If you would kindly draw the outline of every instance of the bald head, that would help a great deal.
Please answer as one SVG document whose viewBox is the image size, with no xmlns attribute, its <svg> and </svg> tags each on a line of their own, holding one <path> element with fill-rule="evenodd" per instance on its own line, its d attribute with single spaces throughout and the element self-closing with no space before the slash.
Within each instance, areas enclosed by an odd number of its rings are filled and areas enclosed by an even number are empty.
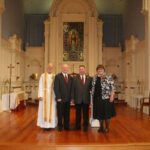
<svg viewBox="0 0 150 150">
<path fill-rule="evenodd" d="M 53 64 L 51 63 L 49 63 L 47 67 L 47 71 L 48 73 L 52 73 L 53 71 Z"/>
<path fill-rule="evenodd" d="M 62 72 L 64 73 L 68 73 L 69 66 L 67 65 L 69 64 L 63 64 L 62 67 Z"/>
</svg>

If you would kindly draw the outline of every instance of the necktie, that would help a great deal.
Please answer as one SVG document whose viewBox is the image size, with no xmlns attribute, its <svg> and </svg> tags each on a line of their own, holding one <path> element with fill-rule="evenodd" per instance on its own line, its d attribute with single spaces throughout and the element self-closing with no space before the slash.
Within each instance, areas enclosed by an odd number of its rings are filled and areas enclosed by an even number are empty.
<svg viewBox="0 0 150 150">
<path fill-rule="evenodd" d="M 81 79 L 83 85 L 84 83 L 84 76 L 82 74 Z"/>
<path fill-rule="evenodd" d="M 66 83 L 68 82 L 68 78 L 66 73 L 65 76 L 65 78 L 64 76 Z"/>
</svg>

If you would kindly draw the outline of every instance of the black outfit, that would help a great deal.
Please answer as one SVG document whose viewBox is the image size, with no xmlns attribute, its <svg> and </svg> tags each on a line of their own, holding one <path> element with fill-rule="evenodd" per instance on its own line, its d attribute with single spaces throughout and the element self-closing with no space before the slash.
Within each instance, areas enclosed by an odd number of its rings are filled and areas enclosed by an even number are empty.
<svg viewBox="0 0 150 150">
<path fill-rule="evenodd" d="M 90 94 L 92 78 L 88 76 L 85 76 L 85 81 L 83 84 L 82 78 L 81 80 L 80 75 L 76 75 L 78 76 L 74 77 L 73 84 L 72 93 L 72 97 L 74 100 L 76 111 L 76 129 L 80 129 L 81 127 L 81 115 L 83 112 L 83 125 L 85 131 L 88 127 L 89 121 L 89 110 L 90 98 Z"/>
<path fill-rule="evenodd" d="M 58 128 L 61 130 L 64 126 L 64 129 L 69 130 L 70 124 L 70 108 L 71 92 L 72 82 L 72 78 L 69 74 L 68 77 L 67 81 L 66 82 L 65 78 L 62 73 L 60 73 L 56 75 L 54 83 L 54 91 L 56 96 L 57 106 L 57 110 L 58 124 Z M 60 102 L 57 100 L 61 99 L 61 101 Z"/>
<path fill-rule="evenodd" d="M 94 96 L 93 103 L 93 118 L 96 119 L 101 120 L 105 120 L 109 119 L 114 116 L 115 116 L 116 112 L 115 114 L 114 102 L 110 102 L 109 99 L 102 99 L 102 94 L 101 79 L 102 78 L 98 77 L 97 78 L 95 86 Z"/>
</svg>

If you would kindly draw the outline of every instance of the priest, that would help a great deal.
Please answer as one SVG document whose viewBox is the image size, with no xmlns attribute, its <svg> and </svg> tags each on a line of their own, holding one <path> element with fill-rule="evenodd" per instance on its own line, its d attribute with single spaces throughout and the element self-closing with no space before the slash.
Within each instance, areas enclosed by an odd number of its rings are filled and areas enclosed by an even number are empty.
<svg viewBox="0 0 150 150">
<path fill-rule="evenodd" d="M 53 65 L 51 62 L 49 65 L 48 63 L 47 71 L 41 75 L 39 83 L 38 98 L 39 96 L 39 106 L 38 111 L 37 126 L 38 126 L 44 129 L 44 130 L 48 130 L 52 128 L 55 128 L 57 125 L 56 107 L 55 95 L 54 94 L 53 87 L 54 77 L 55 77 L 53 73 L 52 74 L 53 69 Z"/>
</svg>

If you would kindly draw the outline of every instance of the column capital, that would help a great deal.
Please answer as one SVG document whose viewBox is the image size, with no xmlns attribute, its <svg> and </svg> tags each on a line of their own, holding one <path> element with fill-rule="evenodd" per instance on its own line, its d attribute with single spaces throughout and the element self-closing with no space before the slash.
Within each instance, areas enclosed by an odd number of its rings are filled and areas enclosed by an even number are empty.
<svg viewBox="0 0 150 150">
<path fill-rule="evenodd" d="M 47 26 L 51 23 L 50 22 L 48 19 L 44 21 L 45 26 Z"/>
<path fill-rule="evenodd" d="M 0 0 L 0 14 L 2 14 L 5 9 L 5 4 L 4 3 L 5 1 L 4 0 Z"/>
</svg>

